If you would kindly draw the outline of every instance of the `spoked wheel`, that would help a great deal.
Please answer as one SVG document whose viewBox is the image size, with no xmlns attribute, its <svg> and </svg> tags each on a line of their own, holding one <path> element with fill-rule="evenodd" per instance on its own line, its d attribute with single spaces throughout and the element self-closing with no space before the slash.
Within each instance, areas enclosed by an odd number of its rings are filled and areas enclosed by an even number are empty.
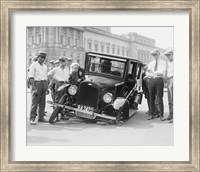
<svg viewBox="0 0 200 172">
<path fill-rule="evenodd" d="M 127 120 L 129 117 L 129 103 L 127 100 L 124 105 L 121 107 L 117 113 L 117 117 L 116 124 L 118 125 L 122 125 L 123 123 L 123 121 Z"/>
<path fill-rule="evenodd" d="M 60 112 L 61 114 L 62 108 L 63 107 L 56 106 L 55 107 L 49 119 L 49 123 L 53 124 L 55 119 L 58 115 Z M 68 95 L 63 95 L 59 101 L 58 103 L 60 104 L 64 104 L 66 100 L 67 96 Z"/>
</svg>

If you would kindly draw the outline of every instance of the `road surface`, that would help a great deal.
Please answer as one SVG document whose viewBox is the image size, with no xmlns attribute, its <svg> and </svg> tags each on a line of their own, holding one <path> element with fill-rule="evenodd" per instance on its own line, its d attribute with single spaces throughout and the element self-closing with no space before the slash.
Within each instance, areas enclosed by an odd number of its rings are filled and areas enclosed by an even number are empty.
<svg viewBox="0 0 200 172">
<path fill-rule="evenodd" d="M 48 146 L 46 145 L 59 146 L 68 146 L 66 145 L 74 146 L 76 145 L 81 146 L 88 145 L 101 146 L 105 145 L 106 146 L 128 146 L 126 145 L 135 146 L 173 146 L 174 142 L 174 124 L 167 121 L 162 121 L 158 118 L 151 120 L 147 120 L 147 114 L 145 114 L 147 107 L 146 100 L 144 97 L 142 103 L 139 107 L 139 110 L 125 123 L 121 126 L 111 125 L 101 125 L 80 119 L 74 119 L 67 121 L 61 121 L 52 125 L 48 123 L 37 123 L 37 125 L 29 125 L 29 116 L 31 101 L 31 95 L 29 91 L 27 93 L 27 145 Z M 167 94 L 165 91 L 164 96 L 165 118 L 168 114 Z M 52 111 L 52 107 L 47 103 L 46 108 L 47 113 L 45 117 L 48 120 Z M 48 95 L 46 100 L 50 100 L 50 95 Z"/>
</svg>

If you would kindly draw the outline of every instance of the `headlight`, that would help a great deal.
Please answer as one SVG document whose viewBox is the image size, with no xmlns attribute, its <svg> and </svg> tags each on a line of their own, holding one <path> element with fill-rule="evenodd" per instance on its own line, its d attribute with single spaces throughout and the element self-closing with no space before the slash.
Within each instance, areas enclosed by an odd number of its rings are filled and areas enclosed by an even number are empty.
<svg viewBox="0 0 200 172">
<path fill-rule="evenodd" d="M 113 98 L 113 95 L 110 93 L 105 93 L 103 96 L 103 101 L 106 103 L 111 103 Z"/>
<path fill-rule="evenodd" d="M 68 89 L 68 93 L 71 95 L 75 95 L 77 92 L 77 87 L 75 85 L 71 85 Z"/>
</svg>

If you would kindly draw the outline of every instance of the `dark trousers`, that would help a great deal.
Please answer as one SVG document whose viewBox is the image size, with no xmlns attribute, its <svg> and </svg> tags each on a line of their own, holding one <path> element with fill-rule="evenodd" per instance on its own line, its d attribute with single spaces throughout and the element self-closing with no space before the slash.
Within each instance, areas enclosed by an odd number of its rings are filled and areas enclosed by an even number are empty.
<svg viewBox="0 0 200 172">
<path fill-rule="evenodd" d="M 44 114 L 46 99 L 46 91 L 48 87 L 48 86 L 46 81 L 34 81 L 35 86 L 37 90 L 37 92 L 33 92 L 33 90 L 31 90 L 32 97 L 32 101 L 30 113 L 30 117 L 31 119 L 35 119 L 37 114 L 37 108 L 38 110 L 39 118 L 41 118 L 45 115 Z"/>
<path fill-rule="evenodd" d="M 150 106 L 150 100 L 149 95 L 149 91 L 148 90 L 144 92 L 145 97 L 147 100 L 148 110 L 149 112 Z"/>
<path fill-rule="evenodd" d="M 158 106 L 159 114 L 162 118 L 163 117 L 164 111 L 163 99 L 163 95 L 164 83 L 162 78 L 151 78 L 149 81 L 148 85 L 149 95 L 150 112 L 149 115 L 153 116 L 155 114 L 156 108 L 156 103 Z"/>
</svg>

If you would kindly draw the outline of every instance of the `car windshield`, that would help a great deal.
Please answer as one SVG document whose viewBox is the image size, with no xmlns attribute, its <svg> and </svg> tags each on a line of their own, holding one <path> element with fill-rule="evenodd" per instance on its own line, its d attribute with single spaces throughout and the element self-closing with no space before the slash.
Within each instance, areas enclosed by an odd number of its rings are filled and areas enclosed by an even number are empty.
<svg viewBox="0 0 200 172">
<path fill-rule="evenodd" d="M 110 76 L 118 77 L 122 78 L 124 73 L 125 62 L 126 61 L 121 59 L 115 58 L 108 58 L 96 56 L 90 56 L 89 65 L 90 63 L 89 72 L 91 72 L 101 74 L 107 75 Z"/>
</svg>

